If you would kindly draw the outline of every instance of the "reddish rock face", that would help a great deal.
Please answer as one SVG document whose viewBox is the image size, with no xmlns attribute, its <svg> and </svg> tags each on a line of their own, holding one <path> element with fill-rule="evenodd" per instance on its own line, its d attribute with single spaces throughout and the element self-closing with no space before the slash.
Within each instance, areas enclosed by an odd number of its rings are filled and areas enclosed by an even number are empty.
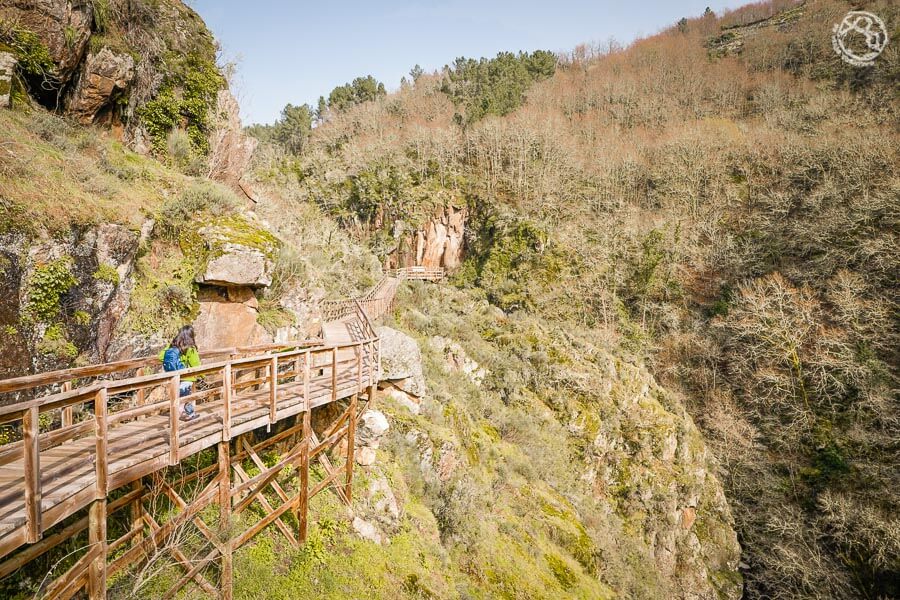
<svg viewBox="0 0 900 600">
<path fill-rule="evenodd" d="M 467 209 L 447 206 L 423 228 L 416 231 L 409 242 L 402 242 L 400 254 L 394 260 L 398 266 L 442 267 L 453 270 L 461 264 L 464 253 L 464 238 L 467 216 Z"/>
<path fill-rule="evenodd" d="M 134 75 L 134 60 L 129 54 L 117 54 L 105 47 L 96 53 L 89 53 L 74 86 L 67 99 L 67 111 L 74 115 L 83 124 L 89 124 L 93 122 L 98 112 L 112 100 L 115 95 L 122 92 L 129 86 Z"/>
<path fill-rule="evenodd" d="M 268 343 L 272 341 L 272 336 L 257 322 L 258 306 L 254 295 L 250 289 L 235 288 L 227 290 L 211 287 L 201 288 L 199 296 L 200 313 L 194 323 L 198 346 L 202 349 L 212 349 Z"/>
</svg>

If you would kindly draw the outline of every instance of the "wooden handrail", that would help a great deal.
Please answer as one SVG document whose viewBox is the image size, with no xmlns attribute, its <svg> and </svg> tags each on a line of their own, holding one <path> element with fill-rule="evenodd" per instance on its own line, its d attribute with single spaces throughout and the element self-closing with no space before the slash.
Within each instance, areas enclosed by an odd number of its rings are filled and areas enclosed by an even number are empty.
<svg viewBox="0 0 900 600">
<path fill-rule="evenodd" d="M 152 366 L 162 366 L 156 354 L 150 356 L 123 360 L 106 363 L 47 372 L 0 380 L 0 393 L 9 393 L 37 387 L 69 382 L 82 378 L 93 377 L 124 371 Z M 251 346 L 223 348 L 206 350 L 199 352 L 201 359 L 233 355 L 243 355 L 256 352 L 324 345 L 322 340 L 303 340 L 293 342 L 260 344 Z"/>
</svg>

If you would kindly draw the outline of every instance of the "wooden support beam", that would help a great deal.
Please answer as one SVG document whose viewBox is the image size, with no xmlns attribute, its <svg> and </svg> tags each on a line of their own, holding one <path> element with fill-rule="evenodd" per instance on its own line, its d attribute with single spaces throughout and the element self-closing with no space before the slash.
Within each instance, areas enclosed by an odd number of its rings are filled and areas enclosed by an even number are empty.
<svg viewBox="0 0 900 600">
<path fill-rule="evenodd" d="M 218 444 L 218 464 L 219 468 L 218 481 L 219 523 L 220 544 L 222 556 L 221 561 L 220 590 L 222 600 L 232 600 L 233 594 L 233 564 L 231 530 L 232 507 L 231 500 L 231 471 L 230 442 L 224 441 Z"/>
<path fill-rule="evenodd" d="M 220 546 L 220 541 L 218 537 L 206 524 L 199 515 L 192 519 L 193 523 L 205 538 L 211 543 L 216 546 Z M 161 486 L 164 492 L 181 511 L 189 507 L 188 503 L 166 482 L 162 480 Z"/>
<path fill-rule="evenodd" d="M 213 547 L 207 555 L 202 558 L 175 583 L 163 596 L 163 600 L 167 600 L 172 597 L 183 588 L 186 583 L 200 575 L 200 571 L 208 565 L 216 556 L 219 552 L 218 548 Z M 216 595 L 216 590 L 213 588 L 210 595 Z M 225 598 L 224 592 L 220 595 Z"/>
<path fill-rule="evenodd" d="M 33 406 L 25 413 L 23 421 L 23 437 L 26 521 L 26 542 L 35 543 L 40 539 L 42 531 L 42 511 L 41 507 L 42 493 L 40 471 L 39 424 L 39 410 L 37 406 Z"/>
<path fill-rule="evenodd" d="M 168 548 L 176 560 L 190 576 L 203 590 L 212 595 L 216 594 L 217 590 L 207 579 L 200 574 L 198 570 L 193 569 L 194 565 L 193 561 L 185 555 L 183 551 L 177 545 L 173 544 Z M 148 512 L 144 512 L 144 518 L 148 524 L 155 532 L 162 528 L 158 522 Z"/>
<path fill-rule="evenodd" d="M 251 459 L 261 472 L 268 468 L 265 464 L 249 444 L 246 439 L 242 437 L 239 441 Z M 273 479 L 271 482 L 272 487 L 281 500 L 283 502 L 287 502 L 290 498 L 277 481 Z"/>
<path fill-rule="evenodd" d="M 344 491 L 345 500 L 349 505 L 352 501 L 352 485 L 354 462 L 355 434 L 357 403 L 358 397 L 355 393 L 351 398 L 349 410 L 349 416 L 347 441 L 347 447 L 346 462 L 345 466 L 346 470 L 346 479 Z M 368 387 L 371 393 L 372 386 Z"/>
<path fill-rule="evenodd" d="M 309 461 L 310 445 L 312 436 L 311 417 L 311 412 L 308 408 L 303 414 L 302 452 L 300 458 L 299 472 L 300 488 L 296 501 L 296 514 L 298 521 L 298 537 L 301 544 L 305 544 L 308 533 L 309 467 Z"/>
<path fill-rule="evenodd" d="M 38 542 L 25 548 L 20 552 L 0 565 L 0 579 L 4 578 L 36 558 L 86 529 L 88 525 L 88 517 L 85 516 L 52 535 L 43 538 Z M 133 491 L 107 504 L 107 515 L 113 514 L 128 504 L 140 499 L 141 491 L 137 493 Z"/>
<path fill-rule="evenodd" d="M 55 599 L 64 598 L 70 598 L 80 589 L 88 584 L 88 572 L 90 565 L 100 556 L 100 548 L 96 547 L 90 547 L 85 555 L 84 555 L 64 574 L 48 585 L 42 597 Z"/>
<path fill-rule="evenodd" d="M 238 548 L 250 540 L 267 526 L 279 518 L 294 506 L 294 502 L 289 502 L 280 506 L 253 526 L 240 534 L 234 541 L 234 547 Z"/>
<path fill-rule="evenodd" d="M 288 526 L 280 519 L 275 519 L 274 522 L 276 526 L 294 547 L 298 547 L 299 544 Z M 258 501 L 266 516 L 271 515 L 275 510 L 262 491 L 255 496 L 255 500 Z M 239 478 L 246 482 L 250 477 L 240 464 L 235 463 L 232 467 Z M 290 504 L 289 498 L 282 503 Z"/>
<path fill-rule="evenodd" d="M 130 514 L 131 528 L 134 533 L 134 538 L 137 544 L 141 542 L 143 535 L 143 526 L 142 513 L 143 509 L 142 505 L 143 487 L 142 479 L 138 479 L 132 483 L 132 493 L 137 493 L 138 497 L 134 501 L 130 503 Z"/>
<path fill-rule="evenodd" d="M 328 457 L 323 452 L 328 448 L 322 448 L 327 444 L 320 444 L 317 436 L 314 431 L 311 434 L 311 441 L 314 445 L 314 451 L 310 451 L 310 461 L 317 455 L 327 475 L 334 475 L 335 469 Z M 338 486 L 335 490 L 340 500 L 345 504 L 349 505 L 349 501 L 344 492 L 344 488 Z M 321 448 L 323 453 L 315 452 Z M 337 435 L 335 441 L 342 436 Z"/>
<path fill-rule="evenodd" d="M 106 559 L 107 555 L 107 521 L 106 496 L 93 501 L 89 509 L 89 525 L 88 530 L 90 547 L 97 548 L 98 555 L 90 563 L 88 567 L 89 589 L 89 600 L 105 600 L 107 593 L 106 585 L 107 571 Z"/>
</svg>

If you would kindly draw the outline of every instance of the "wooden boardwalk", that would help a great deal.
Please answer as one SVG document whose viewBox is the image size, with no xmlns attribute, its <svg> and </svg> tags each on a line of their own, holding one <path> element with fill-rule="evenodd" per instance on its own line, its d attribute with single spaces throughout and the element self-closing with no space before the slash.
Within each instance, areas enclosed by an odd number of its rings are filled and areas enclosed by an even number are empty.
<svg viewBox="0 0 900 600">
<path fill-rule="evenodd" d="M 206 365 L 173 373 L 160 372 L 156 358 L 138 359 L 0 381 L 0 393 L 28 394 L 31 399 L 0 407 L 0 424 L 21 422 L 23 439 L 0 447 L 0 578 L 87 528 L 90 542 L 81 560 L 44 590 L 44 597 L 67 598 L 86 588 L 91 598 L 106 597 L 106 577 L 145 559 L 178 527 L 191 522 L 212 545 L 208 555 L 188 557 L 176 547 L 170 551 L 186 572 L 166 596 L 171 596 L 191 580 L 208 593 L 231 594 L 231 553 L 272 523 L 295 545 L 306 540 L 308 499 L 330 485 L 347 505 L 352 498 L 353 446 L 360 394 L 372 399 L 379 375 L 380 345 L 372 321 L 390 310 L 401 279 L 442 280 L 444 271 L 416 269 L 411 278 L 404 269 L 389 274 L 365 297 L 325 305 L 324 340 L 214 351 L 203 355 Z M 146 479 L 213 445 L 218 448 L 219 463 L 190 477 L 208 483 L 196 497 L 186 501 L 174 487 L 165 484 L 162 491 L 182 512 L 160 525 L 145 503 Z M 213 501 L 218 504 L 223 524 L 255 502 L 267 516 L 238 536 L 213 530 L 196 515 Z M 323 431 L 321 440 L 312 432 L 311 413 L 315 408 L 349 398 L 347 408 Z M 107 539 L 106 516 L 128 507 L 133 527 L 124 536 L 112 541 Z M 264 465 L 256 452 L 275 442 L 289 440 L 294 436 L 300 439 L 272 468 Z M 277 475 L 288 465 L 299 470 L 300 488 L 292 498 L 277 484 Z M 251 431 L 268 428 L 287 421 L 288 429 L 255 445 Z M 178 398 L 181 377 L 200 377 L 203 382 L 190 397 Z M 195 401 L 200 418 L 188 423 L 178 420 L 180 402 Z M 343 466 L 333 466 L 326 453 L 346 438 Z M 310 487 L 309 468 L 311 460 L 321 461 L 326 477 Z M 218 585 L 213 585 L 203 573 L 218 559 Z M 299 524 L 296 536 L 281 518 L 290 510 Z M 261 472 L 251 478 L 240 464 L 251 458 Z M 109 492 L 127 487 L 130 491 L 109 502 Z M 89 506 L 89 514 L 73 523 L 69 517 Z M 110 563 L 110 552 L 127 549 Z M 63 529 L 44 536 L 64 520 Z M 273 505 L 271 491 L 281 504 Z"/>
</svg>

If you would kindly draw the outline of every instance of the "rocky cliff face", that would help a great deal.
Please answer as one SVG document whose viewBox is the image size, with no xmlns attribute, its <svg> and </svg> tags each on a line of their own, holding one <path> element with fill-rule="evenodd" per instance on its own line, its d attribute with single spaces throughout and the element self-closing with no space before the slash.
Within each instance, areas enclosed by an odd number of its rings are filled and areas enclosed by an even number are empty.
<svg viewBox="0 0 900 600">
<path fill-rule="evenodd" d="M 405 267 L 409 266 L 442 267 L 453 270 L 460 265 L 464 256 L 466 227 L 468 212 L 466 208 L 449 205 L 443 208 L 423 226 L 410 233 L 401 226 L 395 226 L 394 236 L 398 243 L 396 252 L 387 258 L 389 266 Z"/>
<path fill-rule="evenodd" d="M 179 0 L 140 1 L 107 0 L 99 4 L 86 0 L 16 0 L 0 4 L 0 51 L 7 51 L 18 60 L 18 67 L 0 66 L 0 71 L 11 69 L 37 103 L 71 116 L 84 124 L 103 122 L 111 124 L 138 153 L 167 153 L 167 137 L 175 128 L 187 131 L 194 154 L 204 159 L 203 174 L 236 187 L 248 164 L 256 142 L 243 135 L 236 102 L 216 64 L 216 46 L 211 34 L 199 16 Z M 3 103 L 5 85 L 0 83 L 0 107 Z"/>
<path fill-rule="evenodd" d="M 127 309 L 134 261 L 141 234 L 117 224 L 103 224 L 95 227 L 72 230 L 61 236 L 33 239 L 14 233 L 0 234 L 0 261 L 4 274 L 0 306 L 0 325 L 3 329 L 5 341 L 0 366 L 0 377 L 10 377 L 71 366 L 78 361 L 87 363 L 105 361 L 114 330 Z"/>
</svg>

